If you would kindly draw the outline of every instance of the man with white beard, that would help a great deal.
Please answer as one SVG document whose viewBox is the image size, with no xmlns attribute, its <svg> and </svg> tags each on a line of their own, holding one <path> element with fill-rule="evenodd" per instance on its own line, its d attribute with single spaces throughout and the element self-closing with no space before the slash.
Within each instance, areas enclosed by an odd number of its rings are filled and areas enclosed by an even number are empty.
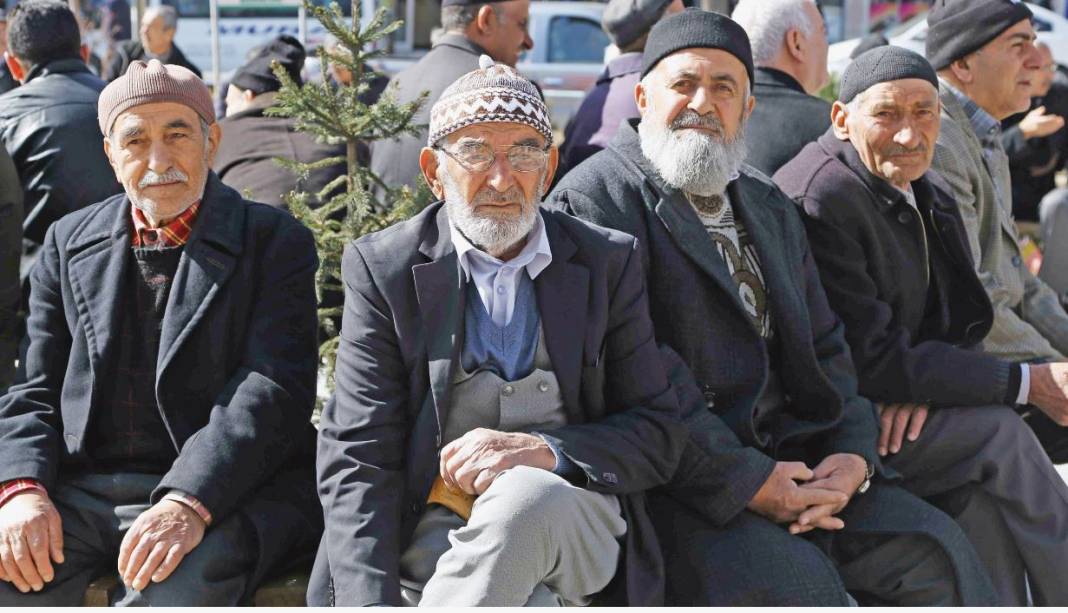
<svg viewBox="0 0 1068 613">
<path fill-rule="evenodd" d="M 659 362 L 634 238 L 538 207 L 558 164 L 547 110 L 533 84 L 483 55 L 480 66 L 451 84 L 431 109 L 428 144 L 419 157 L 423 174 L 439 201 L 411 220 L 351 243 L 344 254 L 345 304 L 336 375 L 336 396 L 322 415 L 319 444 L 319 489 L 327 526 L 309 587 L 309 603 L 344 605 L 405 604 L 462 606 L 587 604 L 593 599 L 632 605 L 662 605 L 662 567 L 642 492 L 665 482 L 675 470 L 685 439 L 675 395 Z M 613 595 L 600 594 L 612 581 Z"/>
<path fill-rule="evenodd" d="M 925 605 L 994 603 L 989 580 L 959 528 L 946 515 L 891 483 L 876 454 L 877 426 L 871 403 L 859 395 L 842 324 L 828 306 L 795 205 L 763 175 L 745 165 L 744 124 L 756 103 L 750 94 L 753 66 L 745 30 L 725 16 L 691 9 L 667 18 L 653 27 L 644 53 L 642 79 L 634 91 L 641 118 L 621 127 L 611 145 L 567 174 L 550 197 L 552 204 L 598 224 L 630 233 L 639 239 L 656 339 L 677 351 L 693 372 L 697 387 L 679 392 L 691 438 L 669 487 L 650 497 L 650 508 L 664 553 L 668 605 L 846 605 L 852 596 L 863 604 Z M 684 400 L 692 394 L 700 398 L 696 411 Z"/>
</svg>

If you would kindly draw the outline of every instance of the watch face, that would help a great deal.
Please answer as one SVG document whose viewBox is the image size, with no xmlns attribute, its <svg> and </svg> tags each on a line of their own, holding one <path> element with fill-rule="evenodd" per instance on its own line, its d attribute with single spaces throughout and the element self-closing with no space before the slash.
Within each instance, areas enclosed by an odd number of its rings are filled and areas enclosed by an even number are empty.
<svg viewBox="0 0 1068 613">
<path fill-rule="evenodd" d="M 871 483 L 870 479 L 865 479 L 859 487 L 857 491 L 858 494 L 862 494 L 866 492 L 869 488 Z"/>
</svg>

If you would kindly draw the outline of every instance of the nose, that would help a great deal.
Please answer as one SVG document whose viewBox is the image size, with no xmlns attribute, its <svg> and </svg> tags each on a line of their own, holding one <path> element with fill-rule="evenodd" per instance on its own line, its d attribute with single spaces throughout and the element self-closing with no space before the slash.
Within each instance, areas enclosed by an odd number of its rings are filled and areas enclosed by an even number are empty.
<svg viewBox="0 0 1068 613">
<path fill-rule="evenodd" d="M 919 141 L 919 133 L 911 124 L 907 124 L 895 134 L 894 141 L 900 145 L 911 149 L 917 146 Z"/>
<path fill-rule="evenodd" d="M 506 156 L 502 153 L 498 152 L 492 165 L 486 172 L 486 182 L 488 186 L 501 193 L 505 192 L 515 184 L 515 180 L 514 173 Z"/>
<path fill-rule="evenodd" d="M 149 151 L 148 168 L 157 174 L 161 174 L 167 171 L 173 166 L 170 153 L 167 147 L 162 142 L 154 142 Z"/>
<path fill-rule="evenodd" d="M 1039 71 L 1042 67 L 1042 56 L 1038 48 L 1033 42 L 1027 45 L 1027 53 L 1024 65 L 1026 69 L 1033 71 Z"/>
<path fill-rule="evenodd" d="M 692 110 L 701 115 L 705 114 L 716 109 L 713 98 L 704 87 L 698 87 L 687 106 Z"/>
</svg>

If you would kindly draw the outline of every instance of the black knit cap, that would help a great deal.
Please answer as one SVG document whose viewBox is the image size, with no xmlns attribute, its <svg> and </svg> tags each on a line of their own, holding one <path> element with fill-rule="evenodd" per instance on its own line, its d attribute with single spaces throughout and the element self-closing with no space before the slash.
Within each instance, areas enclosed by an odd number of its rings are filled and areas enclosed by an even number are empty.
<svg viewBox="0 0 1068 613">
<path fill-rule="evenodd" d="M 928 15 L 928 29 L 925 52 L 927 58 L 936 70 L 941 70 L 957 60 L 979 49 L 1017 23 L 1033 16 L 1029 8 L 1019 0 L 935 0 Z"/>
<path fill-rule="evenodd" d="M 939 86 L 936 72 L 928 61 L 921 55 L 905 48 L 894 46 L 884 46 L 867 51 L 856 58 L 844 71 L 840 84 L 839 101 L 846 103 L 852 101 L 855 96 L 880 83 L 906 79 L 921 79 L 929 82 L 937 90 Z"/>
<path fill-rule="evenodd" d="M 306 57 L 305 49 L 297 39 L 289 35 L 280 35 L 265 45 L 247 62 L 236 71 L 230 83 L 244 90 L 250 90 L 256 95 L 279 90 L 282 86 L 271 69 L 271 61 L 278 61 L 289 75 L 298 85 L 302 83 L 301 73 Z"/>
<path fill-rule="evenodd" d="M 644 51 L 641 75 L 643 77 L 662 59 L 680 50 L 691 48 L 707 48 L 720 49 L 737 57 L 744 64 L 751 84 L 754 70 L 750 42 L 745 31 L 739 24 L 722 14 L 694 8 L 688 8 L 661 20 L 651 28 Z"/>
</svg>

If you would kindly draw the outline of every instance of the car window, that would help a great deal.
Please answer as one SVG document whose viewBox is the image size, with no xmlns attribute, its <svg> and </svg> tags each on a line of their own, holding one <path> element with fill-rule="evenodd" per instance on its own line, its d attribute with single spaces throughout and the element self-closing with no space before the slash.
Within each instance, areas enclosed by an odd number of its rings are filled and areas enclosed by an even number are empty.
<svg viewBox="0 0 1068 613">
<path fill-rule="evenodd" d="M 610 44 L 608 37 L 603 31 L 599 23 L 587 18 L 572 16 L 556 16 L 551 19 L 549 33 L 548 61 L 552 63 L 595 63 L 600 65 L 603 61 L 605 48 Z"/>
</svg>

